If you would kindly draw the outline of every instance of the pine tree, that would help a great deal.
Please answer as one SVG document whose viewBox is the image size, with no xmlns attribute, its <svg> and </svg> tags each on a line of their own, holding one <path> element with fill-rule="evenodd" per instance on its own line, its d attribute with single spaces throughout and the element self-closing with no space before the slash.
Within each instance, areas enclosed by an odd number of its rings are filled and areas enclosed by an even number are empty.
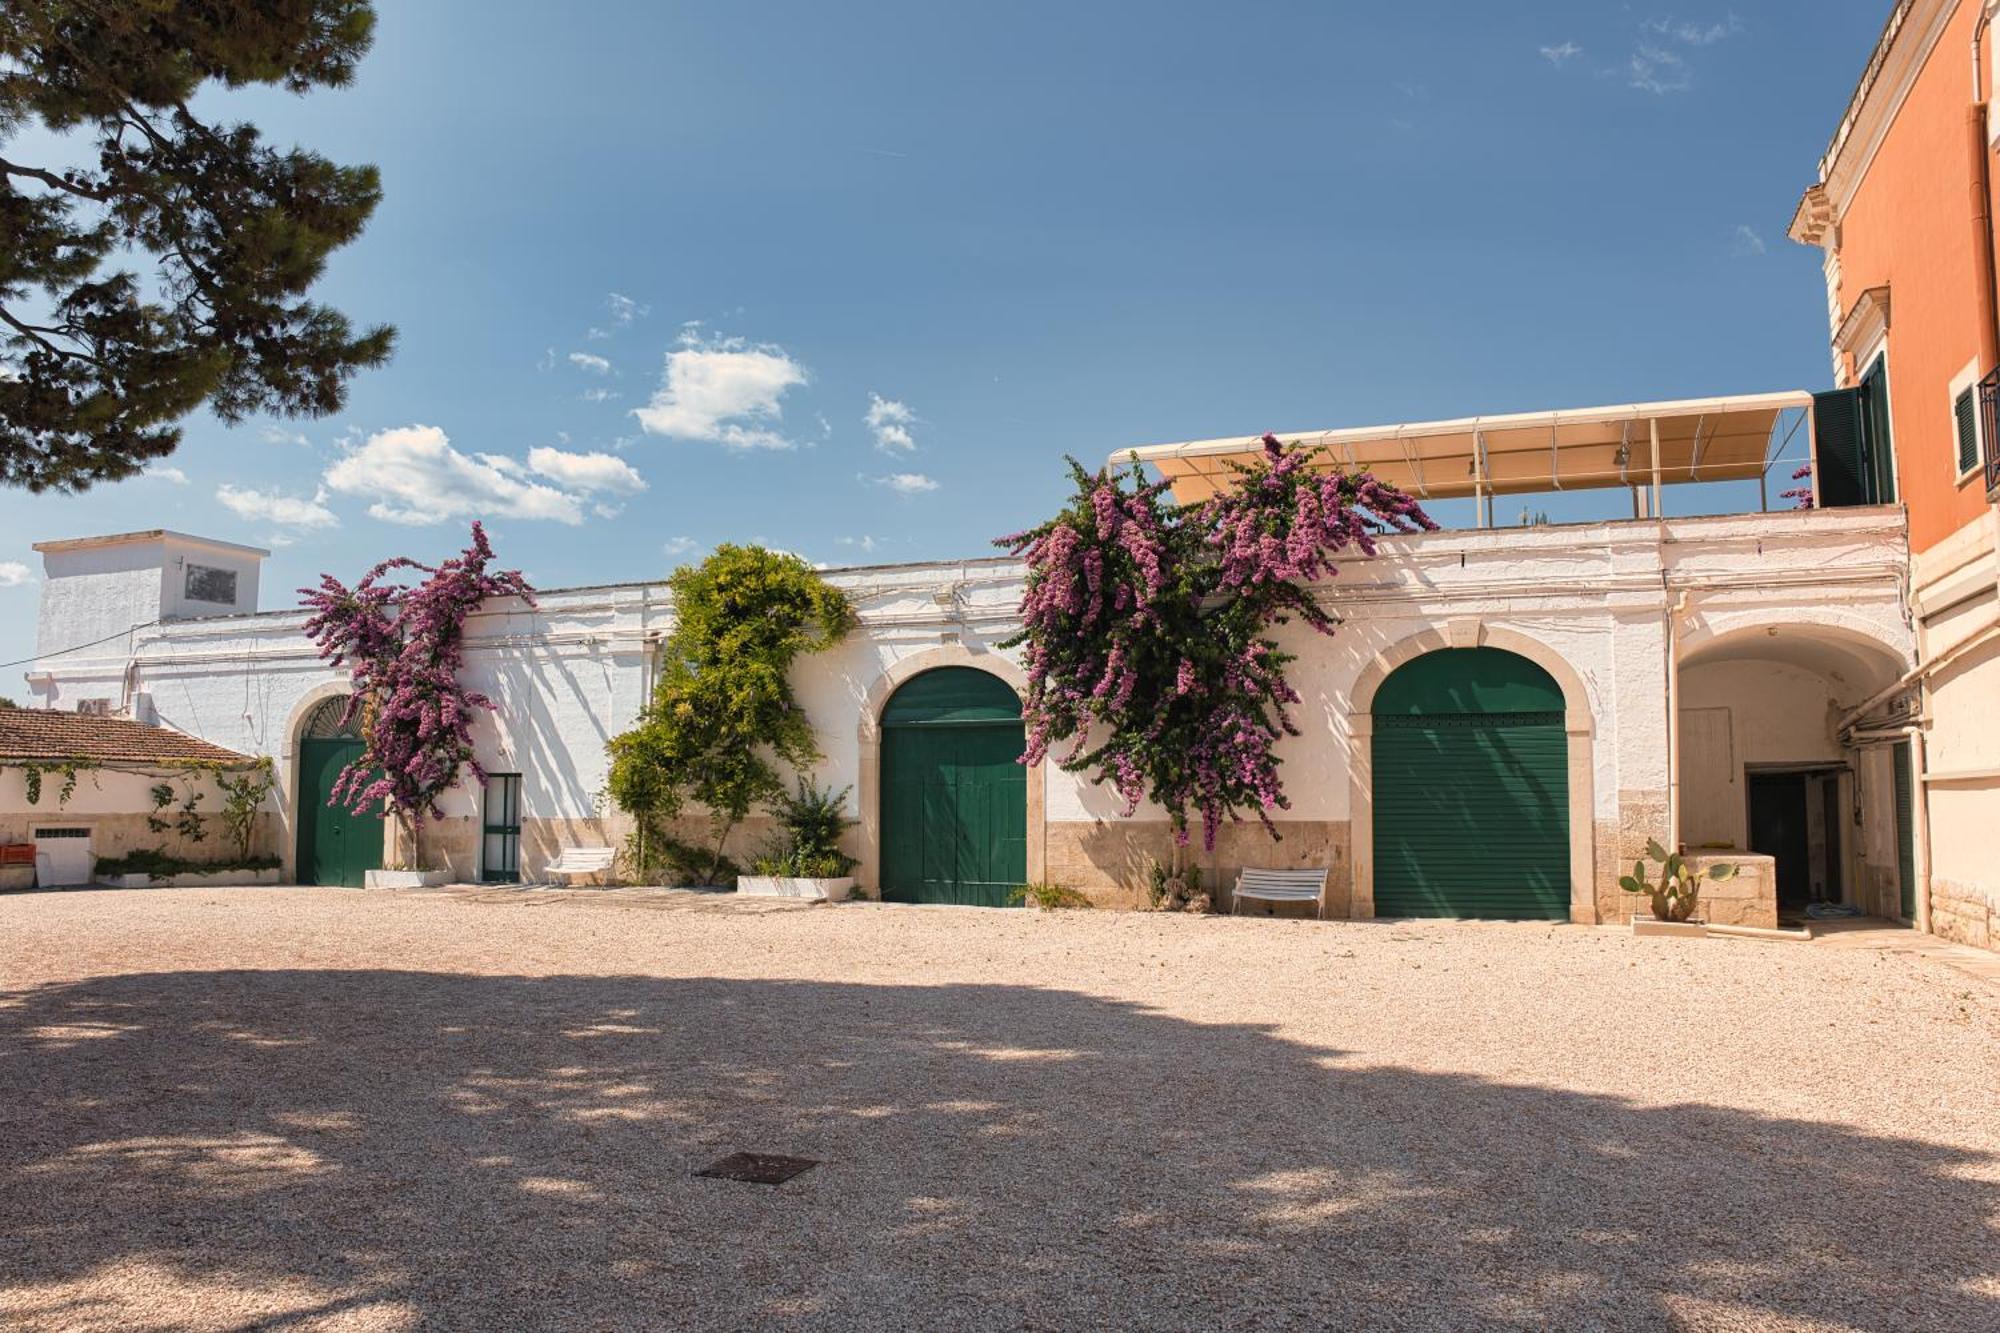
<svg viewBox="0 0 2000 1333">
<path fill-rule="evenodd" d="M 368 0 L 6 0 L 0 17 L 0 484 L 71 491 L 132 475 L 179 444 L 181 420 L 204 404 L 227 423 L 258 413 L 315 417 L 339 410 L 354 371 L 386 361 L 395 335 L 387 326 L 356 334 L 344 314 L 307 298 L 331 251 L 358 237 L 380 197 L 379 175 L 372 166 L 341 166 L 307 150 L 270 148 L 250 124 L 206 124 L 189 106 L 203 84 L 277 86 L 296 93 L 347 84 L 370 43 L 375 17 Z M 16 141 L 37 128 L 53 136 L 57 152 L 95 165 L 17 163 Z"/>
</svg>

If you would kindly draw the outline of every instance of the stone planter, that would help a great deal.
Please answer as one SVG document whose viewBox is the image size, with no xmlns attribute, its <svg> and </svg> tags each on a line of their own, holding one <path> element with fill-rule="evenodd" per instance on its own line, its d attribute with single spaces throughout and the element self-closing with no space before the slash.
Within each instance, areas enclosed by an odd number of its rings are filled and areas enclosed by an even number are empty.
<svg viewBox="0 0 2000 1333">
<path fill-rule="evenodd" d="M 447 883 L 450 879 L 450 871 L 385 870 L 366 870 L 364 879 L 365 887 L 372 889 L 408 889 L 432 887 Z"/>
<path fill-rule="evenodd" d="M 193 888 L 276 885 L 282 882 L 282 872 L 278 867 L 264 870 L 221 871 L 205 874 L 188 873 L 156 878 L 146 873 L 96 876 L 94 882 L 100 886 L 123 889 L 164 888 Z"/>
<path fill-rule="evenodd" d="M 737 892 L 744 895 L 777 897 L 834 902 L 842 901 L 852 895 L 856 880 L 852 877 L 820 879 L 777 877 L 742 876 L 737 880 Z"/>
<path fill-rule="evenodd" d="M 1637 937 L 1677 937 L 1704 938 L 1707 933 L 1707 925 L 1701 920 L 1677 921 L 1662 921 L 1649 916 L 1643 917 L 1636 915 L 1631 920 L 1632 934 Z"/>
</svg>

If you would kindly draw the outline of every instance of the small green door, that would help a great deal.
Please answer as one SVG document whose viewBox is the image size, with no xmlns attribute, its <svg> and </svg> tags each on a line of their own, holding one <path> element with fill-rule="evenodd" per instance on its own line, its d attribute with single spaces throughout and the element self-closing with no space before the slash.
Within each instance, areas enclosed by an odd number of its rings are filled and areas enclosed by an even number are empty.
<svg viewBox="0 0 2000 1333">
<path fill-rule="evenodd" d="M 1376 916 L 1567 920 L 1570 914 L 1567 734 L 1562 690 L 1548 673 L 1527 659 L 1496 649 L 1444 649 L 1418 658 L 1393 673 L 1378 692 L 1373 710 L 1374 891 Z"/>
<path fill-rule="evenodd" d="M 1026 877 L 1026 770 L 1018 761 L 1025 747 L 1018 697 L 1003 680 L 972 668 L 943 668 L 913 678 L 894 694 L 882 716 L 881 887 L 883 901 L 1005 906 Z"/>
<path fill-rule="evenodd" d="M 1898 743 L 1893 747 L 1892 760 L 1900 892 L 1900 913 L 1904 920 L 1914 922 L 1917 915 L 1917 892 L 1914 839 L 1914 779 L 1912 747 L 1908 741 Z"/>
<path fill-rule="evenodd" d="M 353 814 L 343 807 L 328 805 L 329 793 L 342 770 L 363 753 L 363 743 L 358 738 L 306 739 L 300 743 L 298 878 L 304 884 L 362 886 L 366 870 L 381 868 L 384 838 L 382 818 Z"/>
</svg>

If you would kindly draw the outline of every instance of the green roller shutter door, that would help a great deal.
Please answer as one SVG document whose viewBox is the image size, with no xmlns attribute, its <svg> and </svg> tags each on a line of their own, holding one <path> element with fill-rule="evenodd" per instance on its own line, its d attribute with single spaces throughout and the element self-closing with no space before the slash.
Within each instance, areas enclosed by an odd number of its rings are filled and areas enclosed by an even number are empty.
<svg viewBox="0 0 2000 1333">
<path fill-rule="evenodd" d="M 1018 700 L 1003 680 L 969 668 L 944 668 L 914 678 L 893 697 L 883 716 L 881 822 L 881 890 L 884 901 L 1005 906 L 1026 877 L 1026 770 L 1017 762 L 1025 746 Z"/>
<path fill-rule="evenodd" d="M 1375 864 L 1375 913 L 1381 917 L 1446 917 L 1565 920 L 1570 914 L 1567 732 L 1560 689 L 1547 674 L 1528 660 L 1492 648 L 1431 653 L 1396 672 L 1377 694 L 1373 743 Z"/>
</svg>

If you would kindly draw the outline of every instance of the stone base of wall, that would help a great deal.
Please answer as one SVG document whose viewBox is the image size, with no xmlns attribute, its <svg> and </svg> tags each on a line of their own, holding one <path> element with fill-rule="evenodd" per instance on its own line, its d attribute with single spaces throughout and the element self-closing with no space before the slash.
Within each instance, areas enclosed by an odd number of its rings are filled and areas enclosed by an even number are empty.
<svg viewBox="0 0 2000 1333">
<path fill-rule="evenodd" d="M 1930 901 L 1930 923 L 1932 933 L 1951 941 L 1988 949 L 2000 948 L 2000 928 L 1996 928 L 1996 918 L 2000 916 L 2000 910 L 1980 887 L 1934 877 L 1931 882 Z"/>
<path fill-rule="evenodd" d="M 203 809 L 204 837 L 198 842 L 171 829 L 157 833 L 147 826 L 148 813 L 69 815 L 44 798 L 50 809 L 0 816 L 0 843 L 31 843 L 36 827 L 88 827 L 92 853 L 97 859 L 117 858 L 136 851 L 155 851 L 183 860 L 199 862 L 237 859 L 237 847 L 212 810 Z M 249 844 L 252 856 L 279 855 L 281 825 L 277 815 L 267 812 L 257 815 Z"/>
<path fill-rule="evenodd" d="M 1634 910 L 1649 910 L 1646 900 L 1624 892 L 1618 885 L 1619 877 L 1630 874 L 1635 861 L 1645 860 L 1648 841 L 1657 840 L 1664 844 L 1667 838 L 1667 799 L 1665 791 L 1649 789 L 1627 789 L 1619 792 L 1619 818 L 1596 821 L 1595 892 L 1598 921 L 1605 924 L 1628 921 Z"/>
<path fill-rule="evenodd" d="M 1080 891 L 1101 907 L 1134 908 L 1148 906 L 1148 876 L 1153 863 L 1169 864 L 1174 851 L 1170 827 L 1165 821 L 1051 822 L 1047 827 L 1047 879 Z M 1242 868 L 1328 868 L 1327 917 L 1344 918 L 1350 915 L 1352 871 L 1348 824 L 1344 821 L 1279 821 L 1280 841 L 1276 841 L 1258 824 L 1229 825 L 1219 831 L 1214 852 L 1204 852 L 1198 842 L 1182 853 L 1201 868 L 1203 889 L 1212 893 L 1217 910 L 1230 910 L 1230 890 Z M 1316 912 L 1311 904 L 1247 904 L 1246 914 L 1312 917 Z"/>
</svg>

